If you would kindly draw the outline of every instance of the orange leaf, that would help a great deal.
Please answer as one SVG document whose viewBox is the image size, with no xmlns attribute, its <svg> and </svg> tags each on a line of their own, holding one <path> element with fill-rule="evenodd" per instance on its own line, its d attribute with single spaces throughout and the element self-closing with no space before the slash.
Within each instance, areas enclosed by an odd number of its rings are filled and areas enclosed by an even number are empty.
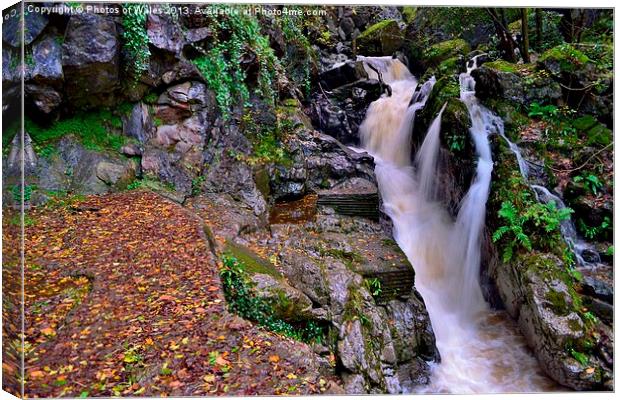
<svg viewBox="0 0 620 400">
<path fill-rule="evenodd" d="M 50 327 L 45 327 L 47 328 L 42 328 L 40 331 L 43 335 L 48 336 L 54 336 L 56 333 L 54 329 Z"/>
<path fill-rule="evenodd" d="M 280 358 L 278 355 L 271 355 L 273 356 L 269 356 L 269 361 L 275 363 L 279 362 Z"/>
</svg>

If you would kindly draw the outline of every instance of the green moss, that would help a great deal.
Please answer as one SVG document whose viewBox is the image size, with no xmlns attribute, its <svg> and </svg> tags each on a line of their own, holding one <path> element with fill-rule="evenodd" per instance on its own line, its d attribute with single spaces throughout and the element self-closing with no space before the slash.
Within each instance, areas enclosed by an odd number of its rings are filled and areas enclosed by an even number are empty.
<svg viewBox="0 0 620 400">
<path fill-rule="evenodd" d="M 394 25 L 398 26 L 398 22 L 392 19 L 387 19 L 372 25 L 359 35 L 357 39 L 369 38 L 379 33 L 389 27 Z"/>
<path fill-rule="evenodd" d="M 531 64 L 518 64 L 512 63 L 502 60 L 495 61 L 483 63 L 485 67 L 502 72 L 517 74 L 533 71 L 535 65 Z"/>
<path fill-rule="evenodd" d="M 591 61 L 589 57 L 569 44 L 562 44 L 546 51 L 539 60 L 543 62 L 550 61 L 559 62 L 560 70 L 564 72 L 573 72 L 579 67 Z"/>
<path fill-rule="evenodd" d="M 257 273 L 269 275 L 277 279 L 281 279 L 282 277 L 281 273 L 268 261 L 261 258 L 246 247 L 235 243 L 231 241 L 226 242 L 225 252 L 230 254 L 245 265 L 245 270 L 249 273 Z"/>
<path fill-rule="evenodd" d="M 368 28 L 354 40 L 354 47 L 357 54 L 370 55 L 368 56 L 390 55 L 402 45 L 404 38 L 402 31 L 401 33 L 397 20 L 389 19 L 378 22 Z"/>
<path fill-rule="evenodd" d="M 118 150 L 127 142 L 127 138 L 117 133 L 122 125 L 120 118 L 107 110 L 96 111 L 78 114 L 72 117 L 53 122 L 50 126 L 42 126 L 27 117 L 25 120 L 25 129 L 30 135 L 32 139 L 37 146 L 55 141 L 66 135 L 73 135 L 78 138 L 85 148 L 96 151 L 111 150 Z"/>
<path fill-rule="evenodd" d="M 469 45 L 464 39 L 453 39 L 432 45 L 431 47 L 424 51 L 425 64 L 430 67 L 438 66 L 440 63 L 448 59 L 459 55 L 464 56 L 468 54 L 471 50 Z"/>
<path fill-rule="evenodd" d="M 569 309 L 565 299 L 563 293 L 553 290 L 551 290 L 546 293 L 545 298 L 551 305 L 551 307 L 556 314 L 561 315 L 568 315 Z"/>
<path fill-rule="evenodd" d="M 453 75 L 461 73 L 462 61 L 462 56 L 456 56 L 442 61 L 436 69 L 435 74 L 436 78 L 442 77 L 446 75 Z"/>
<path fill-rule="evenodd" d="M 331 256 L 340 260 L 350 269 L 354 264 L 359 264 L 363 263 L 367 261 L 365 257 L 358 253 L 353 251 L 349 252 L 341 249 L 333 248 L 327 248 L 319 247 L 319 253 L 323 256 L 327 255 Z"/>
<path fill-rule="evenodd" d="M 409 6 L 404 6 L 402 11 L 401 14 L 403 18 L 406 23 L 410 23 L 414 21 L 415 17 L 416 17 L 418 8 L 417 7 Z"/>
<path fill-rule="evenodd" d="M 576 119 L 572 122 L 573 127 L 580 131 L 586 131 L 592 128 L 596 125 L 598 124 L 598 122 L 594 116 L 590 115 L 586 115 Z"/>
<path fill-rule="evenodd" d="M 613 132 L 602 124 L 598 123 L 587 132 L 587 145 L 591 145 L 595 144 L 597 145 L 606 146 L 610 144 L 613 139 Z"/>
</svg>

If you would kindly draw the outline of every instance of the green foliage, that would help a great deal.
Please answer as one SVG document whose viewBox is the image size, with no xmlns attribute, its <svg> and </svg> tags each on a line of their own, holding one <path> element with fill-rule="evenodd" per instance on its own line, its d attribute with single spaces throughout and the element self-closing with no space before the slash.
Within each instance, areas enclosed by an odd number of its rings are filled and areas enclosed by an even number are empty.
<svg viewBox="0 0 620 400">
<path fill-rule="evenodd" d="M 560 67 L 560 70 L 564 72 L 571 72 L 591 61 L 590 58 L 570 44 L 565 43 L 548 50 L 541 56 L 541 61 L 552 60 L 558 62 Z"/>
<path fill-rule="evenodd" d="M 573 210 L 566 208 L 558 209 L 553 201 L 546 204 L 532 202 L 528 204 L 526 208 L 519 210 L 511 200 L 507 200 L 502 203 L 501 208 L 498 212 L 498 216 L 503 220 L 505 225 L 500 226 L 494 233 L 492 237 L 494 242 L 503 241 L 504 245 L 503 258 L 504 262 L 508 262 L 513 257 L 514 251 L 521 247 L 529 251 L 533 250 L 531 236 L 535 235 L 543 240 L 550 233 L 558 231 L 561 222 L 569 218 Z"/>
<path fill-rule="evenodd" d="M 275 107 L 276 95 L 273 86 L 276 80 L 276 69 L 279 64 L 269 44 L 269 39 L 260 33 L 260 26 L 256 17 L 246 13 L 241 12 L 237 15 L 227 16 L 219 16 L 213 20 L 210 26 L 214 31 L 214 39 L 209 50 L 197 48 L 204 54 L 192 60 L 207 82 L 209 87 L 214 90 L 219 108 L 224 119 L 229 119 L 231 111 L 234 105 L 238 104 L 249 106 L 250 91 L 248 85 L 246 71 L 240 65 L 244 59 L 255 57 L 258 65 L 256 92 L 261 95 L 264 100 Z"/>
<path fill-rule="evenodd" d="M 157 101 L 159 97 L 157 93 L 153 92 L 151 92 L 144 96 L 143 101 L 148 104 L 155 104 Z"/>
<path fill-rule="evenodd" d="M 66 135 L 74 134 L 87 149 L 98 151 L 109 149 L 118 151 L 125 143 L 125 137 L 111 132 L 117 129 L 117 127 L 122 125 L 120 118 L 109 111 L 104 110 L 78 114 L 72 117 L 53 122 L 51 125 L 46 127 L 39 125 L 29 118 L 25 119 L 25 129 L 30 135 L 36 145 L 48 144 Z"/>
<path fill-rule="evenodd" d="M 20 184 L 18 185 L 13 185 L 11 189 L 11 194 L 13 199 L 16 204 L 22 204 L 22 185 Z M 31 200 L 32 193 L 35 188 L 33 185 L 25 185 L 23 188 L 23 202 L 27 203 Z"/>
<path fill-rule="evenodd" d="M 122 16 L 123 34 L 122 33 L 123 42 L 123 47 L 128 57 L 127 67 L 132 68 L 131 72 L 134 79 L 134 86 L 138 81 L 142 73 L 148 70 L 149 60 L 151 54 L 148 46 L 149 40 L 146 28 L 147 10 L 145 4 L 133 3 L 123 4 L 124 9 L 129 11 Z"/>
<path fill-rule="evenodd" d="M 196 196 L 200 194 L 202 185 L 205 181 L 205 176 L 200 175 L 202 176 L 197 177 L 192 180 L 191 191 L 192 196 Z"/>
<path fill-rule="evenodd" d="M 570 351 L 571 356 L 581 364 L 581 365 L 586 366 L 588 365 L 589 358 L 586 354 L 579 352 L 571 348 Z"/>
<path fill-rule="evenodd" d="M 247 278 L 245 270 L 245 265 L 236 258 L 229 254 L 225 254 L 222 258 L 222 267 L 220 271 L 220 275 L 225 296 L 231 311 L 236 313 L 246 319 L 253 321 L 270 330 L 298 340 L 310 343 L 315 342 L 322 343 L 325 339 L 325 330 L 312 321 L 307 321 L 302 326 L 296 327 L 291 324 L 276 317 L 271 304 L 255 295 Z"/>
<path fill-rule="evenodd" d="M 613 228 L 611 219 L 606 215 L 603 220 L 599 226 L 590 226 L 581 218 L 577 220 L 577 226 L 580 232 L 588 239 L 604 239 L 608 236 L 613 235 Z"/>
<path fill-rule="evenodd" d="M 365 283 L 372 296 L 376 298 L 376 297 L 380 296 L 382 292 L 382 288 L 381 281 L 377 278 L 370 278 L 365 280 Z"/>
<path fill-rule="evenodd" d="M 613 257 L 614 255 L 614 247 L 613 245 L 608 247 L 605 253 L 605 255 Z"/>
<path fill-rule="evenodd" d="M 537 117 L 548 121 L 552 121 L 558 116 L 559 112 L 557 107 L 553 105 L 541 105 L 537 102 L 533 102 L 529 108 L 528 116 L 533 117 Z"/>
<path fill-rule="evenodd" d="M 305 92 L 306 96 L 310 96 L 311 84 L 311 70 L 318 57 L 312 46 L 305 32 L 305 18 L 301 12 L 301 7 L 293 7 L 301 13 L 293 13 L 285 15 L 275 20 L 280 27 L 287 44 L 287 48 L 285 56 L 283 60 L 283 65 L 288 72 L 291 79 L 295 82 L 300 82 Z M 327 35 L 326 39 L 328 42 L 331 36 L 328 30 L 326 30 Z"/>
<path fill-rule="evenodd" d="M 596 175 L 589 173 L 584 173 L 573 178 L 573 182 L 579 183 L 583 182 L 585 188 L 591 193 L 596 196 L 603 187 L 605 185 L 601 181 Z"/>
</svg>

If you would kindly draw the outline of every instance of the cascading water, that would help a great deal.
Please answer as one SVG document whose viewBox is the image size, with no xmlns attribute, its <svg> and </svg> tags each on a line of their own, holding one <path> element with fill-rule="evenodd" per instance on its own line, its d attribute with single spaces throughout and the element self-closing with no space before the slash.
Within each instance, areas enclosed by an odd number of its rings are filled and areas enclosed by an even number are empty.
<svg viewBox="0 0 620 400">
<path fill-rule="evenodd" d="M 483 299 L 478 281 L 480 261 L 480 238 L 484 223 L 485 208 L 493 166 L 488 135 L 495 132 L 503 134 L 503 125 L 501 120 L 479 104 L 474 92 L 474 82 L 468 72 L 461 76 L 461 100 L 467 105 L 472 121 L 471 133 L 478 157 L 476 176 L 462 203 L 455 222 L 435 199 L 441 124 L 441 111 L 434 120 L 416 157 L 415 169 L 410 163 L 411 133 L 416 111 L 423 107 L 434 81 L 425 84 L 413 95 L 418 83 L 400 61 L 387 58 L 360 58 L 381 72 L 382 78 L 392 89 L 392 95 L 383 97 L 372 103 L 359 130 L 363 147 L 375 157 L 377 178 L 386 211 L 393 221 L 395 238 L 416 270 L 416 286 L 425 300 L 431 319 L 442 361 L 432 367 L 431 384 L 418 388 L 418 392 L 439 393 L 524 392 L 551 390 L 555 385 L 543 375 L 513 322 L 502 313 L 491 311 Z"/>
<path fill-rule="evenodd" d="M 590 268 L 597 266 L 601 261 L 597 251 L 591 245 L 579 238 L 573 221 L 570 218 L 562 221 L 560 226 L 563 239 L 572 250 L 579 266 Z M 547 204 L 553 202 L 558 209 L 563 209 L 567 207 L 560 198 L 560 197 L 552 193 L 545 187 L 538 185 L 529 183 L 529 167 L 518 146 L 510 140 L 502 131 L 501 136 L 517 159 L 521 176 L 534 192 L 538 202 Z M 588 252 L 590 261 L 586 261 L 583 254 Z"/>
</svg>

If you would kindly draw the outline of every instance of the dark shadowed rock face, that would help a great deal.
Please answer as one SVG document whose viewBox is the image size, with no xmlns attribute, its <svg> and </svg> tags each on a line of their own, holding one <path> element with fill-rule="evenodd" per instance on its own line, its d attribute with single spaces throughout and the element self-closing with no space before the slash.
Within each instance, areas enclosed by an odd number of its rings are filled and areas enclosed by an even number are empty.
<svg viewBox="0 0 620 400">
<path fill-rule="evenodd" d="M 54 35 L 44 35 L 38 39 L 32 46 L 32 60 L 25 63 L 25 74 L 24 78 L 28 82 L 25 86 L 26 101 L 32 104 L 40 111 L 46 115 L 57 109 L 62 103 L 63 72 L 62 65 L 62 48 L 58 41 L 58 37 Z"/>
<path fill-rule="evenodd" d="M 184 43 L 184 35 L 179 24 L 174 22 L 171 16 L 167 15 L 163 15 L 149 14 L 147 18 L 147 32 L 150 42 L 157 48 L 168 51 L 175 54 L 179 52 L 182 48 Z M 194 30 L 191 33 L 193 41 L 202 40 L 195 36 L 199 36 L 203 39 L 207 37 L 206 33 L 202 35 Z"/>
<path fill-rule="evenodd" d="M 40 13 L 32 12 L 34 13 L 25 13 L 24 22 L 25 27 L 24 34 L 24 44 L 28 45 L 34 41 L 48 24 L 48 18 Z M 4 42 L 15 48 L 19 48 L 21 44 L 22 39 L 21 35 L 22 31 L 21 27 L 22 27 L 21 21 L 17 14 L 3 21 L 2 38 Z M 18 4 L 17 9 L 21 8 Z"/>
<path fill-rule="evenodd" d="M 120 47 L 119 34 L 115 21 L 106 16 L 91 14 L 72 15 L 67 27 L 63 49 L 63 67 L 65 76 L 72 78 L 65 81 L 65 88 L 69 101 L 78 107 L 88 108 L 100 105 L 111 105 L 115 103 L 113 93 L 119 86 L 119 57 Z"/>
</svg>

